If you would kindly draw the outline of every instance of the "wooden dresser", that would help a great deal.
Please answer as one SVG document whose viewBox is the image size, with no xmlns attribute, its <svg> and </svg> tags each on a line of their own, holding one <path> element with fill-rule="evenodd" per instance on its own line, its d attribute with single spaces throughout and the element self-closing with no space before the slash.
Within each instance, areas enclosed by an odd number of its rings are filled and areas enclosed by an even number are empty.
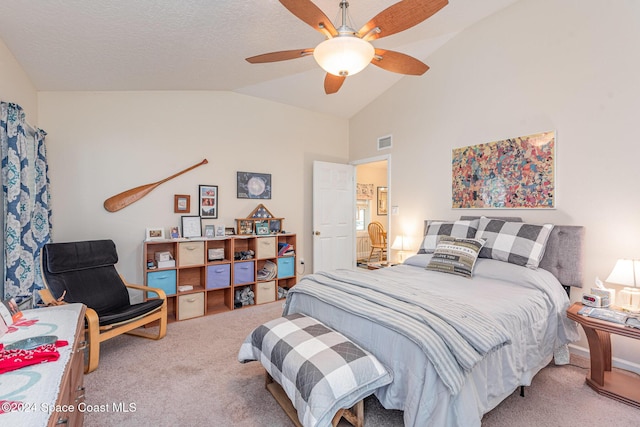
<svg viewBox="0 0 640 427">
<path fill-rule="evenodd" d="M 84 417 L 84 320 L 85 306 L 81 304 L 68 304 L 62 306 L 25 310 L 23 318 L 14 324 L 11 330 L 0 338 L 0 342 L 6 345 L 22 339 L 43 335 L 55 335 L 60 340 L 68 341 L 68 346 L 58 347 L 60 358 L 56 361 L 33 365 L 0 374 L 0 403 L 4 413 L 0 413 L 0 425 L 67 426 L 82 426 Z"/>
</svg>

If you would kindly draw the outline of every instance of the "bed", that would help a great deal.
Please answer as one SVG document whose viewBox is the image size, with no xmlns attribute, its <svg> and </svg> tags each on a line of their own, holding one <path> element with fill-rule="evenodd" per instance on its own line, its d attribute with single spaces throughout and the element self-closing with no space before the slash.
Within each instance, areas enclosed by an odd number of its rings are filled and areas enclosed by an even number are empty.
<svg viewBox="0 0 640 427">
<path fill-rule="evenodd" d="M 535 374 L 556 356 L 556 363 L 568 363 L 567 344 L 579 338 L 576 324 L 566 318 L 565 312 L 569 304 L 568 286 L 581 287 L 581 258 L 584 229 L 577 226 L 549 226 L 542 247 L 537 241 L 537 267 L 520 265 L 526 262 L 504 251 L 504 234 L 495 225 L 525 229 L 527 225 L 518 218 L 465 217 L 455 221 L 425 221 L 425 238 L 418 254 L 410 257 L 401 265 L 375 270 L 338 270 L 305 276 L 289 293 L 282 315 L 301 313 L 319 320 L 370 352 L 392 373 L 393 381 L 374 393 L 385 409 L 403 410 L 405 426 L 480 426 L 482 416 L 521 386 L 529 386 Z M 460 241 L 484 231 L 486 245 L 472 266 L 471 278 L 425 268 L 441 255 L 439 249 L 446 239 Z M 458 224 L 476 224 L 474 231 Z M 440 223 L 454 225 L 443 228 Z M 509 241 L 520 239 L 511 235 Z"/>
</svg>

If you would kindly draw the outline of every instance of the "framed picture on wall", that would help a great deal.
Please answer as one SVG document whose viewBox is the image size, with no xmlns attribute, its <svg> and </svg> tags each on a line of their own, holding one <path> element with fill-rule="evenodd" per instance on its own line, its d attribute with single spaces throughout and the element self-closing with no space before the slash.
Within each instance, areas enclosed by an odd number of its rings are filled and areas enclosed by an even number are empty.
<svg viewBox="0 0 640 427">
<path fill-rule="evenodd" d="M 387 215 L 388 211 L 388 187 L 377 187 L 377 215 Z"/>
<path fill-rule="evenodd" d="M 188 195 L 174 195 L 174 213 L 183 213 L 188 214 L 190 211 L 190 196 Z"/>
<path fill-rule="evenodd" d="M 271 193 L 272 189 L 271 180 L 271 174 L 247 172 L 237 172 L 237 198 L 256 199 L 271 199 Z"/>
<path fill-rule="evenodd" d="M 199 188 L 199 209 L 200 217 L 205 218 L 218 218 L 218 187 L 211 185 L 200 185 Z"/>
<path fill-rule="evenodd" d="M 555 209 L 556 191 L 555 181 L 556 143 L 555 130 L 452 149 L 452 209 Z M 501 153 L 490 155 L 486 153 Z"/>
</svg>

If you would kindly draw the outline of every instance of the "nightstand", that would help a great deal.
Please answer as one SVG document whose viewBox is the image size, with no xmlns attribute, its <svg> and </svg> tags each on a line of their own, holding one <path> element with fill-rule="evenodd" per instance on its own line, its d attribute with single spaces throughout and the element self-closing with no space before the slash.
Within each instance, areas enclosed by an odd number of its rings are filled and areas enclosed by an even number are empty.
<svg viewBox="0 0 640 427">
<path fill-rule="evenodd" d="M 579 323 L 583 328 L 589 344 L 591 369 L 587 374 L 586 383 L 598 393 L 633 406 L 640 408 L 640 377 L 626 374 L 622 372 L 612 371 L 610 334 L 614 334 L 640 340 L 640 329 L 630 327 L 577 314 L 579 310 L 583 307 L 581 303 L 574 303 L 567 311 L 567 317 Z"/>
</svg>

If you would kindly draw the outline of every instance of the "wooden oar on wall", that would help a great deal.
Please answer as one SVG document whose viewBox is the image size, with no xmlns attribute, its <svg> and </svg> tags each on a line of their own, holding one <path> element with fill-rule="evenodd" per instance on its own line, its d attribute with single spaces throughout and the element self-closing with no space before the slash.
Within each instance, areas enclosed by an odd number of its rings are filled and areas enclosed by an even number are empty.
<svg viewBox="0 0 640 427">
<path fill-rule="evenodd" d="M 203 161 L 179 172 L 162 180 L 128 190 L 108 198 L 104 203 L 104 208 L 110 212 L 115 212 L 139 200 L 161 184 L 200 166 L 208 163 L 207 159 L 204 159 Z"/>
</svg>

